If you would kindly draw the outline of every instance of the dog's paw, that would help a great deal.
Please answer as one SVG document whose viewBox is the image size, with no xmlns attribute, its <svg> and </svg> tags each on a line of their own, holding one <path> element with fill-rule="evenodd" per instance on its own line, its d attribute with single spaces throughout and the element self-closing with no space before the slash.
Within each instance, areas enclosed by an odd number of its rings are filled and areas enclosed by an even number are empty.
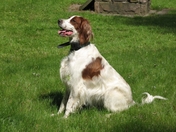
<svg viewBox="0 0 176 132">
<path fill-rule="evenodd" d="M 56 114 L 52 114 L 50 115 L 51 117 L 56 116 Z"/>
</svg>

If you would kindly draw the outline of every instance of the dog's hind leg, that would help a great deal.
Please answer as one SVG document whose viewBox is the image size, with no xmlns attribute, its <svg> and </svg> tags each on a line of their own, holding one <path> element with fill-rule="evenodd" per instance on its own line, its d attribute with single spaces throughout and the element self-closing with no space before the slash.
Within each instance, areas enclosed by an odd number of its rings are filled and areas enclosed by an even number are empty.
<svg viewBox="0 0 176 132">
<path fill-rule="evenodd" d="M 108 111 L 115 112 L 119 112 L 129 108 L 129 107 L 133 102 L 132 98 L 130 98 L 131 96 L 126 95 L 126 97 L 124 93 L 118 90 L 113 90 L 108 92 L 107 92 L 105 96 L 104 105 L 104 106 Z"/>
</svg>

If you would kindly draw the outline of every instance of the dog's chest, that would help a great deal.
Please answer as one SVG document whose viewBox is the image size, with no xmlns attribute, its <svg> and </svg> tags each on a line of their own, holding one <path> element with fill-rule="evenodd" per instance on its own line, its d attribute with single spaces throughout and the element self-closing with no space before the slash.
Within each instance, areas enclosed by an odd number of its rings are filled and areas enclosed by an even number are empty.
<svg viewBox="0 0 176 132">
<path fill-rule="evenodd" d="M 87 62 L 88 60 L 78 55 L 78 53 L 72 53 L 70 54 L 62 60 L 61 64 L 60 73 L 62 81 L 68 84 L 74 83 L 78 81 L 82 78 L 82 70 L 84 69 L 88 62 Z"/>
<path fill-rule="evenodd" d="M 73 85 L 80 82 L 83 78 L 82 77 L 83 71 L 86 67 L 88 65 L 99 56 L 101 56 L 100 54 L 94 45 L 91 44 L 91 45 L 85 47 L 77 51 L 74 51 L 71 53 L 66 57 L 62 60 L 61 64 L 60 73 L 62 81 L 69 85 Z"/>
</svg>

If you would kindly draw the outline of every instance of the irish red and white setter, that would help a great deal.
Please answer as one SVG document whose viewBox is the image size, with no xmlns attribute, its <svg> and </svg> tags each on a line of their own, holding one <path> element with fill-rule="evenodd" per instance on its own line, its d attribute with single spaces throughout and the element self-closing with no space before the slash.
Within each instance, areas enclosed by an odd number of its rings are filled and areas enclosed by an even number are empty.
<svg viewBox="0 0 176 132">
<path fill-rule="evenodd" d="M 72 113 L 73 113 L 84 105 L 91 105 L 95 106 L 100 105 L 108 110 L 112 112 L 118 112 L 127 109 L 135 103 L 133 100 L 130 86 L 128 84 L 122 77 L 108 62 L 100 53 L 94 44 L 91 44 L 90 41 L 93 36 L 92 30 L 88 20 L 82 17 L 78 16 L 73 16 L 68 19 L 62 19 L 58 21 L 59 27 L 62 29 L 58 31 L 59 36 L 70 37 L 69 42 L 65 44 L 71 46 L 70 50 L 69 55 L 64 58 L 61 63 L 60 73 L 61 81 L 65 84 L 66 88 L 66 92 L 64 96 L 59 109 L 58 114 L 65 112 L 64 118 L 66 118 Z M 147 102 L 151 102 L 150 100 Z"/>
</svg>

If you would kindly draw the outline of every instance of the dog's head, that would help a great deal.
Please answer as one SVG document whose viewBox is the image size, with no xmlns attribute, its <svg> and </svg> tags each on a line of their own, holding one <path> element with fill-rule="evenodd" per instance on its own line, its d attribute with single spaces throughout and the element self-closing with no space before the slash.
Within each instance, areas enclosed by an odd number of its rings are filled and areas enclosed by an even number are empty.
<svg viewBox="0 0 176 132">
<path fill-rule="evenodd" d="M 58 24 L 61 29 L 61 30 L 58 31 L 58 32 L 60 36 L 69 37 L 71 38 L 71 42 L 79 42 L 80 44 L 84 44 L 90 41 L 90 40 L 93 36 L 92 30 L 90 25 L 87 19 L 84 18 L 79 16 L 73 16 L 67 19 L 62 19 L 58 20 Z"/>
</svg>

